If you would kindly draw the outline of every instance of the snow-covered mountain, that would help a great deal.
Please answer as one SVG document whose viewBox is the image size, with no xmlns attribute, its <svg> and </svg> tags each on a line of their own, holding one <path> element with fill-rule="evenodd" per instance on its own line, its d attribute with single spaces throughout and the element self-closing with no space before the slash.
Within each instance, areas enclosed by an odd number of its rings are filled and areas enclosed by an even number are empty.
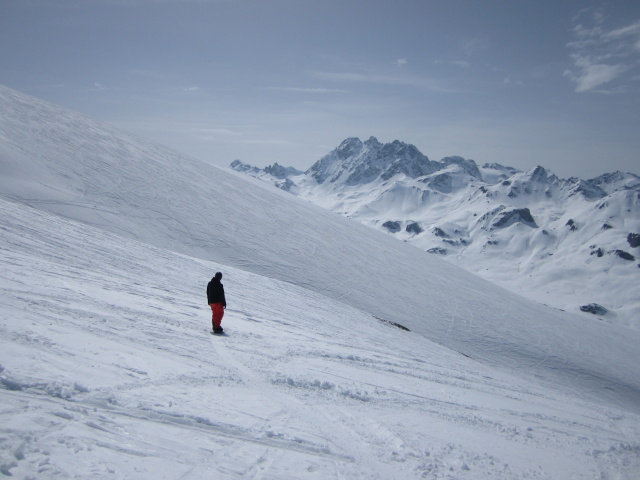
<svg viewBox="0 0 640 480">
<path fill-rule="evenodd" d="M 543 167 L 524 172 L 497 164 L 477 165 L 474 161 L 458 157 L 447 157 L 438 162 L 430 160 L 413 146 L 399 141 L 383 144 L 372 137 L 365 142 L 351 137 L 304 172 L 289 171 L 278 164 L 261 170 L 236 160 L 230 165 L 233 169 L 259 178 L 335 212 L 342 214 L 441 257 L 491 281 L 540 302 L 571 311 L 593 314 L 602 320 L 640 329 L 640 197 L 640 176 L 618 172 L 587 180 L 576 178 L 560 179 Z"/>
<path fill-rule="evenodd" d="M 640 467 L 640 357 L 638 332 L 543 306 L 504 290 L 420 250 L 292 196 L 190 158 L 72 112 L 0 86 L 0 404 L 0 473 L 21 478 L 304 478 L 405 479 L 633 478 Z M 214 271 L 223 270 L 229 305 L 223 324 L 230 335 L 217 339 L 207 334 L 210 317 L 203 290 Z"/>
</svg>

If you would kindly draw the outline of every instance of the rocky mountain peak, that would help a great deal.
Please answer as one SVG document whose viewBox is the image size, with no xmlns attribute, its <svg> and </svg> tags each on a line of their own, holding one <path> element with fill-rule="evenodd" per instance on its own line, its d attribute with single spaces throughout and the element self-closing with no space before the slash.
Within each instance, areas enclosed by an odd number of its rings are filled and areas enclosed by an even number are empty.
<svg viewBox="0 0 640 480">
<path fill-rule="evenodd" d="M 441 164 L 448 165 L 454 164 L 459 166 L 464 172 L 477 179 L 482 180 L 482 175 L 477 165 L 474 160 L 469 159 L 465 159 L 459 156 L 449 156 L 451 157 L 446 157 L 441 160 Z"/>
<path fill-rule="evenodd" d="M 385 144 L 381 143 L 373 136 L 364 142 L 354 137 L 344 140 L 340 146 L 316 162 L 306 173 L 310 175 L 320 184 L 325 182 L 352 185 L 368 183 L 378 178 L 387 180 L 397 174 L 402 173 L 412 178 L 432 173 L 440 168 L 432 162 L 414 146 L 397 140 Z"/>
<path fill-rule="evenodd" d="M 364 144 L 359 138 L 355 137 L 351 137 L 344 140 L 334 151 L 329 154 L 335 153 L 335 156 L 340 159 L 345 159 L 358 154 L 362 149 Z"/>
<path fill-rule="evenodd" d="M 303 172 L 292 167 L 286 167 L 279 165 L 276 161 L 273 165 L 265 167 L 264 171 L 269 174 L 276 178 L 280 179 L 284 179 L 290 176 L 298 175 L 303 173 Z"/>
<path fill-rule="evenodd" d="M 375 136 L 371 136 L 369 139 L 364 142 L 365 145 L 376 148 L 382 146 L 382 145 Z"/>
<path fill-rule="evenodd" d="M 236 171 L 243 173 L 247 173 L 252 172 L 256 173 L 260 170 L 258 168 L 244 162 L 238 159 L 235 159 L 230 165 L 231 168 Z"/>
<path fill-rule="evenodd" d="M 548 171 L 542 166 L 539 165 L 533 169 L 528 175 L 531 181 L 546 182 L 553 174 L 550 175 Z"/>
</svg>

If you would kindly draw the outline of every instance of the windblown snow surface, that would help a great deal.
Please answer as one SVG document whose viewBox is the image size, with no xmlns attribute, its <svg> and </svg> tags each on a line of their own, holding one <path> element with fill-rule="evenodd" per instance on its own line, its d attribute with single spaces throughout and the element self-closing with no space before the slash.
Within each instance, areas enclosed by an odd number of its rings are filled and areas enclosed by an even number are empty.
<svg viewBox="0 0 640 480">
<path fill-rule="evenodd" d="M 229 173 L 6 88 L 0 86 L 0 302 L 0 474 L 20 478 L 325 479 L 635 479 L 640 468 L 640 333 L 586 319 L 532 303 L 400 242 L 283 193 L 269 191 Z M 228 336 L 210 336 L 210 314 L 203 290 L 216 270 L 222 271 L 229 305 L 223 323 Z"/>
</svg>

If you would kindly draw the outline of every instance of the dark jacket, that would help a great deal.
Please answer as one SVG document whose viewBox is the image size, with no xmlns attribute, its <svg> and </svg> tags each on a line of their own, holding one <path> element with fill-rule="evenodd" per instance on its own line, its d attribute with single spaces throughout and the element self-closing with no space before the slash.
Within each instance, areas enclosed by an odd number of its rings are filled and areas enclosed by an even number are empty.
<svg viewBox="0 0 640 480">
<path fill-rule="evenodd" d="M 223 284 L 219 280 L 214 277 L 208 284 L 207 288 L 207 292 L 208 304 L 217 303 L 222 303 L 226 309 L 226 302 Z"/>
</svg>

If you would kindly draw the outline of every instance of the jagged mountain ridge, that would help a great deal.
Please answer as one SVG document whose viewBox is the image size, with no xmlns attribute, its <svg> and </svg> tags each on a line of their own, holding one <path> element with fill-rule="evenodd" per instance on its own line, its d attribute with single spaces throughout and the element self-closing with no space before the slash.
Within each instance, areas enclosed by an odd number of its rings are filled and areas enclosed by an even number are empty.
<svg viewBox="0 0 640 480">
<path fill-rule="evenodd" d="M 640 227 L 640 177 L 631 173 L 616 172 L 585 180 L 576 177 L 561 179 L 541 165 L 527 172 L 495 163 L 479 166 L 472 160 L 454 156 L 432 161 L 414 146 L 397 140 L 384 145 L 372 137 L 364 142 L 357 138 L 348 138 L 304 172 L 288 169 L 277 164 L 261 170 L 236 160 L 231 167 L 377 229 L 446 259 L 529 298 L 564 309 L 595 314 L 604 320 L 640 329 L 640 300 L 636 292 L 640 273 L 638 242 Z"/>
</svg>

